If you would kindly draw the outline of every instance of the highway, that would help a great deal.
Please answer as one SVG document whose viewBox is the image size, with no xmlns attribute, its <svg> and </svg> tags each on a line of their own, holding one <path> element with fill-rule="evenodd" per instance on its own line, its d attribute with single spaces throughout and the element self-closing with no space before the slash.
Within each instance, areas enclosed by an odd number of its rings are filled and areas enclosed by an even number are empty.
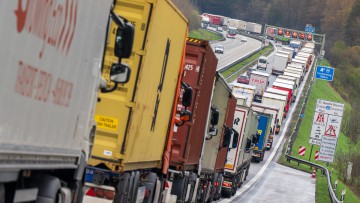
<svg viewBox="0 0 360 203">
<path fill-rule="evenodd" d="M 310 178 L 310 174 L 306 173 L 283 166 L 276 163 L 281 154 L 285 140 L 284 137 L 290 122 L 292 120 L 295 107 L 298 103 L 300 98 L 298 96 L 296 102 L 291 105 L 289 110 L 290 114 L 287 118 L 283 120 L 280 133 L 274 136 L 273 146 L 271 150 L 266 151 L 264 161 L 257 163 L 251 163 L 249 174 L 243 185 L 231 199 L 222 199 L 216 202 L 226 203 L 224 202 L 249 202 L 249 203 L 266 200 L 268 202 L 315 202 L 315 179 Z M 259 70 L 259 71 L 266 72 L 270 74 L 272 65 L 274 52 L 269 57 L 269 63 L 266 71 Z M 274 75 L 270 75 L 270 87 L 276 78 Z M 255 46 L 261 46 L 256 42 L 255 45 L 251 45 L 252 41 L 248 40 L 247 45 L 250 47 Z M 220 58 L 226 58 L 227 62 L 235 59 L 228 56 L 224 56 Z M 248 50 L 238 55 L 245 55 L 252 51 Z M 300 87 L 299 93 L 301 92 L 304 85 L 304 81 Z M 235 44 L 242 42 L 232 42 Z M 236 53 L 231 51 L 231 55 Z M 309 77 L 307 73 L 306 78 Z M 233 45 L 227 45 L 231 47 Z"/>
<path fill-rule="evenodd" d="M 217 58 L 218 56 L 218 61 L 217 70 L 227 65 L 240 58 L 242 58 L 252 52 L 260 48 L 261 46 L 261 42 L 252 38 L 246 37 L 247 41 L 248 42 L 243 42 L 239 39 L 243 36 L 238 35 L 237 34 L 235 39 L 226 38 L 226 40 L 224 41 L 218 42 L 211 45 L 213 49 L 216 45 L 220 44 L 224 45 L 224 54 L 216 54 Z"/>
</svg>

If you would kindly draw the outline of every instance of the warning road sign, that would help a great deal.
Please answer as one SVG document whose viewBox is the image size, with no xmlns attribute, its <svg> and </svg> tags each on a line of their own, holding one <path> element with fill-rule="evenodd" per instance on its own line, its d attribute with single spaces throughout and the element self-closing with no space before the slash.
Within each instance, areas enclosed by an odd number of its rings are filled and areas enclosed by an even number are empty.
<svg viewBox="0 0 360 203">
<path fill-rule="evenodd" d="M 330 124 L 325 132 L 324 136 L 328 136 L 337 137 L 334 127 L 331 125 Z"/>
<path fill-rule="evenodd" d="M 344 109 L 344 104 L 330 101 L 322 100 L 318 99 L 315 109 L 315 111 L 313 119 L 313 123 L 310 136 L 309 143 L 312 144 L 320 145 L 323 136 L 335 137 L 339 136 L 342 117 Z"/>
<path fill-rule="evenodd" d="M 324 123 L 325 117 L 326 116 L 322 113 L 318 113 L 317 117 L 316 122 Z"/>
</svg>

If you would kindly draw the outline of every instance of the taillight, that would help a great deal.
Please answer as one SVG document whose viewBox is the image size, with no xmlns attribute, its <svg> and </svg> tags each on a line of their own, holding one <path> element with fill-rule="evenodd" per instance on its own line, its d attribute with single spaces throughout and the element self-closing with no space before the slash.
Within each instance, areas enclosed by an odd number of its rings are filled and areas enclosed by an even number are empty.
<svg viewBox="0 0 360 203">
<path fill-rule="evenodd" d="M 107 190 L 102 188 L 98 188 L 90 187 L 86 193 L 85 195 L 88 196 L 94 197 L 101 198 L 109 200 L 113 200 L 115 196 L 115 191 L 111 190 Z"/>
<path fill-rule="evenodd" d="M 146 188 L 145 191 L 144 198 L 148 198 L 149 197 L 149 193 L 150 193 L 148 188 Z"/>
<path fill-rule="evenodd" d="M 169 181 L 165 181 L 165 188 L 170 188 L 170 186 L 168 182 Z"/>
<path fill-rule="evenodd" d="M 222 185 L 224 186 L 222 187 L 232 187 L 232 183 L 228 182 L 226 182 L 224 181 Z"/>
<path fill-rule="evenodd" d="M 203 187 L 205 190 L 207 187 L 207 185 L 205 183 Z"/>
<path fill-rule="evenodd" d="M 214 185 L 215 187 L 219 186 L 219 182 L 215 182 Z"/>
</svg>

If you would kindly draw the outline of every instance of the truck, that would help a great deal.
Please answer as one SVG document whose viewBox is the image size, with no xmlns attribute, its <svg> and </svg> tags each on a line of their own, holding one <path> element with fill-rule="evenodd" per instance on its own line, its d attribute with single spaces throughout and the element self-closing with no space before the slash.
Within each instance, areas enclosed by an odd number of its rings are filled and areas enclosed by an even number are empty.
<svg viewBox="0 0 360 203">
<path fill-rule="evenodd" d="M 282 46 L 282 49 L 281 47 L 282 51 L 290 52 L 292 54 L 290 54 L 292 57 L 293 59 L 295 57 L 296 53 L 294 49 L 295 48 L 293 48 L 286 46 Z"/>
<path fill-rule="evenodd" d="M 0 145 L 0 202 L 58 202 L 59 198 L 71 202 L 81 202 L 83 197 L 83 180 L 85 166 L 90 154 L 93 122 L 93 114 L 101 79 L 101 71 L 100 67 L 103 62 L 109 16 L 119 24 L 117 37 L 125 37 L 127 41 L 119 40 L 110 46 L 116 47 L 115 51 L 123 53 L 120 57 L 114 56 L 117 60 L 111 72 L 112 81 L 118 84 L 126 81 L 128 75 L 122 73 L 130 70 L 128 65 L 121 63 L 121 58 L 126 58 L 131 54 L 133 26 L 119 16 L 114 16 L 111 9 L 113 0 L 95 1 L 59 1 L 48 2 L 42 1 L 3 1 L 0 22 L 2 28 L 1 37 L 0 58 L 2 63 L 1 86 Z M 101 81 L 101 87 L 106 87 L 105 83 Z M 126 34 L 122 35 L 123 30 Z"/>
<path fill-rule="evenodd" d="M 300 84 L 300 77 L 295 77 L 297 76 L 293 77 L 295 76 L 289 76 L 288 74 L 286 75 L 281 75 L 276 78 L 278 79 L 287 80 L 295 83 L 295 86 L 298 88 Z"/>
<path fill-rule="evenodd" d="M 259 34 L 257 35 L 261 34 L 262 30 L 262 25 L 260 24 L 249 22 L 246 23 L 245 31 L 252 34 Z"/>
<path fill-rule="evenodd" d="M 210 20 L 208 16 L 202 16 L 201 21 L 201 26 L 203 29 L 207 29 L 210 23 Z"/>
<path fill-rule="evenodd" d="M 270 89 L 270 87 L 266 89 L 266 92 L 269 93 L 278 95 L 283 96 L 285 96 L 287 98 L 287 102 L 286 102 L 284 110 L 283 117 L 286 118 L 287 114 L 288 110 L 289 112 L 290 105 L 292 101 L 292 95 L 287 91 L 274 88 L 271 87 Z M 275 129 L 275 134 L 278 134 L 278 130 L 280 129 Z"/>
<path fill-rule="evenodd" d="M 294 97 L 292 90 L 293 92 L 293 86 L 287 84 L 276 82 L 274 82 L 272 87 L 275 89 L 284 90 L 284 91 L 288 91 L 291 96 L 291 101 L 292 103 L 295 102 L 295 98 L 296 100 L 295 95 Z"/>
<path fill-rule="evenodd" d="M 267 86 L 268 86 L 270 74 L 258 71 L 252 71 L 251 75 L 250 76 L 250 80 L 249 85 L 255 86 L 256 87 L 255 92 L 254 101 L 257 102 L 261 102 L 261 97 Z"/>
<path fill-rule="evenodd" d="M 287 63 L 291 63 L 292 59 L 292 53 L 288 51 L 278 50 L 277 53 L 280 54 L 285 55 L 289 58 L 288 59 Z"/>
<path fill-rule="evenodd" d="M 222 25 L 224 20 L 223 17 L 223 16 L 216 15 L 212 14 L 205 13 L 201 16 L 205 16 L 209 18 L 209 21 L 211 25 Z"/>
<path fill-rule="evenodd" d="M 295 63 L 288 64 L 286 69 L 293 69 L 297 71 L 301 74 L 302 78 L 305 76 L 305 69 L 303 63 L 299 63 L 293 62 Z"/>
<path fill-rule="evenodd" d="M 301 51 L 302 52 L 308 53 L 309 54 L 314 55 L 314 49 L 308 48 L 302 48 Z"/>
<path fill-rule="evenodd" d="M 277 36 L 277 28 L 271 27 L 267 27 L 266 30 L 266 38 L 271 40 L 275 40 Z"/>
<path fill-rule="evenodd" d="M 260 56 L 257 63 L 257 67 L 255 68 L 260 69 L 261 69 L 266 71 L 267 69 L 267 65 L 269 64 L 268 61 L 268 57 L 264 56 Z"/>
<path fill-rule="evenodd" d="M 297 64 L 301 65 L 304 71 L 304 75 L 308 70 L 308 66 L 307 61 L 296 59 L 294 58 L 292 62 L 292 64 Z"/>
<path fill-rule="evenodd" d="M 222 186 L 222 196 L 228 198 L 235 194 L 237 189 L 241 187 L 242 183 L 245 181 L 249 171 L 250 165 L 252 158 L 252 150 L 254 146 L 254 136 L 256 132 L 256 128 L 258 125 L 257 115 L 252 111 L 250 107 L 245 106 L 241 105 L 236 105 L 235 113 L 233 119 L 233 131 L 232 136 L 234 140 L 234 136 L 238 141 L 236 146 L 231 143 L 230 148 L 227 154 L 226 162 L 225 167 L 224 178 Z"/>
<path fill-rule="evenodd" d="M 218 122 L 217 126 L 211 125 L 215 118 L 212 116 L 208 116 L 207 125 L 206 129 L 208 129 L 201 157 L 199 176 L 200 176 L 197 194 L 197 202 L 209 202 L 220 199 L 221 195 L 221 189 L 226 156 L 230 143 L 236 144 L 237 140 L 231 141 L 231 135 L 236 104 L 236 98 L 232 95 L 231 90 L 227 85 L 225 80 L 221 76 L 220 74 L 217 74 L 211 104 L 211 111 L 218 111 Z"/>
<path fill-rule="evenodd" d="M 290 47 L 294 49 L 296 53 L 297 52 L 302 48 L 302 42 L 297 40 L 291 40 L 289 46 Z"/>
<path fill-rule="evenodd" d="M 283 75 L 284 76 L 286 76 L 296 78 L 296 82 L 298 86 L 299 87 L 301 83 L 301 75 L 299 74 L 289 72 L 285 71 Z"/>
<path fill-rule="evenodd" d="M 275 134 L 278 134 L 280 130 L 280 126 L 278 117 L 279 115 L 279 107 L 272 105 L 268 105 L 257 103 L 253 103 L 252 107 L 252 110 L 259 114 L 260 113 L 267 113 L 272 115 L 271 125 L 270 123 L 271 130 L 266 145 L 266 149 L 269 150 L 272 148 L 273 142 L 273 136 L 275 131 Z"/>
<path fill-rule="evenodd" d="M 238 84 L 240 83 L 236 84 L 232 87 L 232 94 L 233 94 L 238 98 L 241 94 L 245 99 L 245 104 L 241 103 L 241 105 L 245 105 L 249 107 L 250 107 L 255 95 L 256 86 L 249 85 L 243 84 Z M 239 98 L 237 100 L 240 102 Z"/>
<path fill-rule="evenodd" d="M 246 21 L 235 19 L 229 19 L 228 24 L 229 27 L 233 27 L 241 31 L 245 31 L 246 29 L 246 23 L 247 25 Z"/>
<path fill-rule="evenodd" d="M 279 119 L 278 123 L 281 127 L 285 112 L 285 108 L 287 104 L 287 97 L 282 95 L 270 93 L 269 92 L 265 92 L 263 98 L 263 100 L 262 104 L 265 105 L 275 106 L 279 108 L 279 114 L 278 119 Z"/>
<path fill-rule="evenodd" d="M 228 27 L 227 33 L 226 37 L 228 38 L 232 38 L 235 39 L 237 33 L 237 29 L 234 27 Z"/>
<path fill-rule="evenodd" d="M 307 64 L 305 65 L 306 67 L 306 73 L 311 65 L 311 62 L 310 57 L 306 57 L 305 55 L 305 57 L 297 55 L 294 59 L 301 61 L 303 61 Z"/>
<path fill-rule="evenodd" d="M 180 77 L 184 68 L 183 61 L 187 31 L 188 21 L 171 1 L 165 0 L 150 1 L 142 0 L 117 0 L 113 10 L 116 15 L 121 15 L 129 21 L 136 25 L 133 50 L 129 59 L 123 61 L 132 65 L 132 73 L 128 82 L 124 85 L 118 86 L 113 92 L 106 94 L 100 93 L 96 107 L 95 116 L 97 126 L 90 159 L 86 168 L 85 184 L 90 186 L 85 195 L 95 194 L 90 191 L 105 190 L 114 192 L 112 198 L 114 202 L 140 201 L 145 202 L 157 202 L 164 192 L 163 200 L 167 202 L 176 201 L 177 196 L 167 195 L 171 190 L 167 186 L 171 186 L 171 181 L 167 179 L 176 113 L 180 88 L 183 87 L 182 104 L 187 109 L 191 100 L 191 92 L 186 84 L 181 83 Z M 114 60 L 111 43 L 109 43 L 105 53 L 107 59 L 103 66 L 103 76 L 106 77 Z M 109 38 L 116 42 L 119 38 L 115 36 L 117 27 L 112 23 L 109 27 Z M 182 118 L 185 122 L 191 115 L 185 110 Z"/>
<path fill-rule="evenodd" d="M 252 161 L 259 163 L 259 162 L 264 160 L 265 154 L 266 146 L 268 142 L 269 136 L 271 133 L 271 128 L 272 114 L 264 113 L 257 112 L 256 116 L 258 120 L 258 124 L 256 130 L 256 134 L 254 140 L 255 146 L 253 147 L 252 156 Z"/>
<path fill-rule="evenodd" d="M 312 61 L 312 55 L 311 54 L 300 51 L 299 51 L 296 56 L 301 56 L 302 57 L 309 58 L 310 62 L 311 65 Z"/>
<path fill-rule="evenodd" d="M 177 196 L 177 201 L 189 201 L 196 196 L 197 188 L 202 189 L 198 187 L 199 183 L 207 185 L 208 181 L 204 181 L 204 177 L 199 181 L 199 173 L 202 169 L 200 164 L 201 156 L 206 138 L 217 135 L 218 129 L 219 111 L 215 105 L 211 105 L 211 97 L 214 93 L 212 87 L 214 86 L 216 69 L 218 60 L 208 41 L 204 40 L 192 40 L 188 38 L 186 47 L 184 71 L 182 81 L 193 88 L 193 92 L 191 105 L 186 109 L 192 113 L 192 117 L 191 121 L 174 128 L 173 143 L 171 153 L 169 175 L 172 180 L 172 187 L 171 194 Z M 177 115 L 178 114 L 180 118 L 181 113 L 184 109 L 179 99 Z M 209 170 L 204 170 L 206 180 L 213 175 L 208 175 Z M 206 127 L 209 122 L 209 128 Z M 210 164 L 206 162 L 204 164 Z M 184 187 L 185 182 L 186 186 Z"/>
<path fill-rule="evenodd" d="M 275 82 L 285 84 L 290 85 L 292 86 L 292 90 L 293 98 L 296 98 L 297 92 L 298 89 L 294 80 L 289 80 L 278 78 L 275 81 Z"/>
<path fill-rule="evenodd" d="M 274 55 L 272 71 L 271 74 L 274 75 L 279 75 L 283 74 L 284 71 L 287 65 L 288 61 L 288 55 L 286 55 L 277 53 Z"/>
</svg>

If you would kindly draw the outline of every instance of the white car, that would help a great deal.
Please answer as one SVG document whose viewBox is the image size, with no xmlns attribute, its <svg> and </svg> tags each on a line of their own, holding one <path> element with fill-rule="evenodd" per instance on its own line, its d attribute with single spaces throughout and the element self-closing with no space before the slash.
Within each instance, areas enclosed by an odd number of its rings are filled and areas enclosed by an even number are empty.
<svg viewBox="0 0 360 203">
<path fill-rule="evenodd" d="M 241 37 L 240 41 L 241 39 L 241 42 L 247 42 L 247 38 L 245 37 Z"/>
<path fill-rule="evenodd" d="M 223 54 L 224 52 L 224 46 L 222 45 L 216 45 L 215 48 L 214 52 L 216 53 L 220 53 Z"/>
</svg>

